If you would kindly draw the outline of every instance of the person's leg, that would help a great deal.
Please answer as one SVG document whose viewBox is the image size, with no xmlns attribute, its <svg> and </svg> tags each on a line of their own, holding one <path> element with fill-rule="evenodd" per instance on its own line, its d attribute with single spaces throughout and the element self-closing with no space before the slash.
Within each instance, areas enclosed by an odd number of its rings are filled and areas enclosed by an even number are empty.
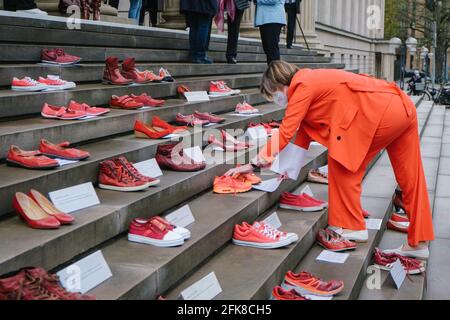
<svg viewBox="0 0 450 320">
<path fill-rule="evenodd" d="M 109 5 L 117 9 L 118 9 L 119 4 L 119 0 L 110 0 L 109 3 Z"/>
<path fill-rule="evenodd" d="M 230 62 L 231 59 L 236 59 L 237 55 L 238 40 L 241 22 L 244 11 L 242 10 L 236 10 L 235 13 L 235 18 L 232 22 L 228 16 L 227 23 L 228 29 L 227 46 L 226 55 L 226 59 Z"/>
<path fill-rule="evenodd" d="M 286 44 L 287 48 L 292 47 L 295 29 L 296 17 L 297 14 L 296 9 L 296 4 L 294 3 L 292 4 L 285 4 L 285 8 L 287 13 L 287 31 Z"/>
<path fill-rule="evenodd" d="M 146 12 L 148 9 L 147 0 L 142 0 L 142 3 L 139 16 L 139 25 L 144 25 L 145 16 Z"/>
<path fill-rule="evenodd" d="M 146 0 L 149 1 L 149 5 L 148 8 L 150 12 L 150 20 L 151 24 L 153 27 L 157 26 L 158 8 L 158 0 Z"/>
<path fill-rule="evenodd" d="M 190 51 L 191 59 L 195 61 L 199 59 L 196 55 L 197 51 L 197 45 L 198 47 L 196 36 L 197 38 L 198 30 L 198 21 L 196 18 L 197 14 L 193 12 L 186 12 L 186 22 L 189 27 L 189 39 Z"/>
<path fill-rule="evenodd" d="M 197 52 L 197 56 L 200 60 L 205 61 L 206 59 L 206 53 L 208 46 L 210 31 L 210 29 L 212 18 L 210 15 L 204 14 L 198 14 L 197 17 L 198 22 L 197 39 L 198 47 Z"/>
<path fill-rule="evenodd" d="M 139 21 L 139 17 L 142 4 L 142 0 L 130 0 L 130 6 L 129 11 L 128 18 L 131 19 L 135 20 L 137 24 Z"/>
<path fill-rule="evenodd" d="M 4 0 L 4 6 L 6 10 L 12 10 L 10 11 L 21 10 L 29 10 L 37 8 L 37 6 L 34 0 Z"/>
<path fill-rule="evenodd" d="M 271 23 L 260 26 L 260 33 L 264 51 L 267 57 L 267 61 L 268 65 L 271 61 L 280 60 L 279 40 L 282 24 L 275 23 Z"/>
</svg>

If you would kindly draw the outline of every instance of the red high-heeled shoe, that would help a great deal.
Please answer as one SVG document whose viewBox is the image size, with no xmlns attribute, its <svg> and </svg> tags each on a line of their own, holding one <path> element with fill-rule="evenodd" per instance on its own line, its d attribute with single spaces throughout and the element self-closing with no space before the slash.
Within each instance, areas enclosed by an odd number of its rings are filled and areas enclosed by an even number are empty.
<svg viewBox="0 0 450 320">
<path fill-rule="evenodd" d="M 31 189 L 29 193 L 29 197 L 35 201 L 45 212 L 51 216 L 55 217 L 60 223 L 61 224 L 70 224 L 74 222 L 74 220 L 75 220 L 73 216 L 62 212 L 58 209 L 42 194 L 36 190 L 32 189 Z"/>
<path fill-rule="evenodd" d="M 35 201 L 25 194 L 21 192 L 17 192 L 13 199 L 13 206 L 19 216 L 25 220 L 30 227 L 38 229 L 55 229 L 59 228 L 61 224 L 55 217 L 50 215 L 43 210 Z"/>
</svg>

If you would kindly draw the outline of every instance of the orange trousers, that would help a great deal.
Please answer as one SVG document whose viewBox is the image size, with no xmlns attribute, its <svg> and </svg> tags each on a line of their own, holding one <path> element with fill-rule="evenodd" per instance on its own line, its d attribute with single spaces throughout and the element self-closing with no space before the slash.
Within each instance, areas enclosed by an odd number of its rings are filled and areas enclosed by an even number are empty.
<svg viewBox="0 0 450 320">
<path fill-rule="evenodd" d="M 416 110 L 408 117 L 399 95 L 395 96 L 386 110 L 375 135 L 368 153 L 359 170 L 354 173 L 348 170 L 335 160 L 329 157 L 328 161 L 329 181 L 329 225 L 352 230 L 365 230 L 365 225 L 361 204 L 361 184 L 367 167 L 370 162 L 382 149 L 386 148 L 397 181 L 403 192 L 403 202 L 410 221 L 408 236 L 408 244 L 415 247 L 419 242 L 433 240 L 434 236 L 431 211 L 420 151 L 420 140 L 418 132 L 418 124 Z"/>
</svg>

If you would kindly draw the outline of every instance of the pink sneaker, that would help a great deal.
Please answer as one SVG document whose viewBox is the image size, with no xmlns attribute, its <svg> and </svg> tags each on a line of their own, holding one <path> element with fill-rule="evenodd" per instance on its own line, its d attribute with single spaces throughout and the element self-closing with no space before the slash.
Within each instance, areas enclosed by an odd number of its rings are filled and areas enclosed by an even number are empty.
<svg viewBox="0 0 450 320">
<path fill-rule="evenodd" d="M 254 114 L 259 112 L 259 110 L 251 106 L 251 105 L 244 101 L 243 103 L 238 103 L 236 106 L 235 112 L 241 114 Z"/>
<path fill-rule="evenodd" d="M 66 81 L 59 78 L 61 77 L 54 75 L 48 75 L 47 78 L 39 77 L 38 82 L 47 86 L 47 89 L 60 90 L 70 89 L 76 87 L 76 85 L 74 82 Z"/>
<path fill-rule="evenodd" d="M 12 90 L 17 91 L 25 91 L 29 92 L 36 91 L 40 91 L 48 88 L 48 86 L 47 85 L 36 81 L 36 80 L 32 79 L 29 77 L 25 77 L 21 79 L 14 77 L 12 81 L 11 88 Z"/>
<path fill-rule="evenodd" d="M 299 195 L 295 195 L 286 192 L 281 195 L 280 200 L 280 207 L 286 209 L 310 212 L 323 210 L 325 208 L 324 204 L 318 202 L 309 198 L 304 197 L 304 194 Z"/>
<path fill-rule="evenodd" d="M 228 96 L 235 94 L 235 91 L 229 88 L 224 82 L 220 81 L 212 81 L 210 82 L 209 95 L 213 97 Z"/>
<path fill-rule="evenodd" d="M 74 111 L 78 111 L 85 112 L 87 116 L 99 116 L 110 112 L 110 108 L 106 108 L 92 107 L 87 104 L 83 103 L 79 103 L 72 100 L 71 99 L 68 109 Z"/>
</svg>

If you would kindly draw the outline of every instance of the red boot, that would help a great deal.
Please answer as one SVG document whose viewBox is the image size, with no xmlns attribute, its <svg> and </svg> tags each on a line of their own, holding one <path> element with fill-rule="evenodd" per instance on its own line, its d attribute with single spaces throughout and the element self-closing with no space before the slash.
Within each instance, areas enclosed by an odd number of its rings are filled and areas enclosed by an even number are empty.
<svg viewBox="0 0 450 320">
<path fill-rule="evenodd" d="M 116 85 L 128 85 L 133 83 L 133 80 L 123 77 L 121 73 L 120 72 L 118 64 L 118 58 L 116 57 L 109 57 L 106 59 L 106 63 L 103 76 L 102 82 L 105 83 Z"/>
<path fill-rule="evenodd" d="M 131 79 L 136 83 L 149 83 L 151 80 L 139 73 L 135 66 L 135 58 L 128 58 L 123 61 L 121 74 L 126 78 Z"/>
</svg>

